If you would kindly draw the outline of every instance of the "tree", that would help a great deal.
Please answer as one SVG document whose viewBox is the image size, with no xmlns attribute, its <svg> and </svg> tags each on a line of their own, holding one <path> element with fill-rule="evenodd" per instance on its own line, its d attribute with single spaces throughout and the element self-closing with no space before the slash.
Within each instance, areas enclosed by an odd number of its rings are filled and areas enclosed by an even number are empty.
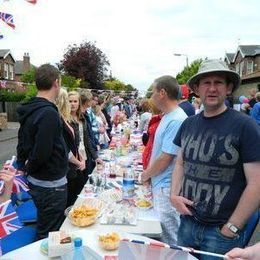
<svg viewBox="0 0 260 260">
<path fill-rule="evenodd" d="M 147 99 L 151 98 L 153 89 L 153 85 L 151 85 L 147 90 L 146 94 L 146 98 L 149 98 Z"/>
<path fill-rule="evenodd" d="M 132 84 L 128 84 L 126 85 L 125 86 L 125 90 L 128 91 L 133 91 L 138 90 L 131 85 Z"/>
<path fill-rule="evenodd" d="M 94 45 L 96 44 L 86 41 L 77 46 L 76 44 L 72 45 L 69 45 L 67 50 L 63 57 L 63 60 L 60 61 L 59 68 L 71 76 L 81 79 L 82 86 L 88 86 L 84 82 L 90 83 L 91 88 L 98 89 L 102 89 L 103 82 L 106 77 L 107 66 L 109 65 L 109 60 L 108 62 L 106 55 L 99 49 Z"/>
<path fill-rule="evenodd" d="M 203 60 L 202 59 L 198 59 L 194 61 L 188 66 L 185 66 L 182 72 L 178 73 L 176 77 L 177 80 L 179 84 L 183 84 L 187 83 L 188 80 L 194 75 L 198 72 L 199 67 Z"/>
<path fill-rule="evenodd" d="M 104 88 L 109 90 L 122 91 L 135 91 L 136 89 L 130 84 L 126 84 L 115 78 L 111 78 L 113 79 L 111 80 L 112 79 L 104 81 Z"/>
<path fill-rule="evenodd" d="M 69 91 L 75 90 L 76 89 L 80 87 L 81 85 L 81 79 L 76 79 L 75 77 L 64 74 L 64 75 L 61 76 L 62 82 L 62 86 L 66 87 Z"/>
<path fill-rule="evenodd" d="M 33 83 L 35 80 L 35 74 L 36 70 L 35 67 L 31 67 L 30 70 L 22 74 L 21 79 L 22 82 L 27 83 Z"/>
</svg>

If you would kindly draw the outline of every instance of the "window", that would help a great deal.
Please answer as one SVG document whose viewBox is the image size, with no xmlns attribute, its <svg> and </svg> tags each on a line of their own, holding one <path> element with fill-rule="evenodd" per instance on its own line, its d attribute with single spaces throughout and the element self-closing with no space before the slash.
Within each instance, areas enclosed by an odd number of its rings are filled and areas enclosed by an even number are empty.
<svg viewBox="0 0 260 260">
<path fill-rule="evenodd" d="M 237 63 L 235 67 L 237 73 L 239 73 L 240 69 L 240 66 L 239 65 L 241 64 Z"/>
<path fill-rule="evenodd" d="M 6 63 L 4 63 L 4 78 L 7 79 L 8 79 L 9 74 L 8 71 L 8 64 Z"/>
<path fill-rule="evenodd" d="M 243 74 L 244 62 L 243 60 L 240 64 L 239 75 L 242 77 Z"/>
<path fill-rule="evenodd" d="M 247 61 L 247 74 L 249 74 L 253 73 L 253 69 L 254 63 L 253 61 Z"/>
<path fill-rule="evenodd" d="M 10 79 L 13 80 L 14 78 L 14 66 L 10 64 L 9 67 Z"/>
</svg>

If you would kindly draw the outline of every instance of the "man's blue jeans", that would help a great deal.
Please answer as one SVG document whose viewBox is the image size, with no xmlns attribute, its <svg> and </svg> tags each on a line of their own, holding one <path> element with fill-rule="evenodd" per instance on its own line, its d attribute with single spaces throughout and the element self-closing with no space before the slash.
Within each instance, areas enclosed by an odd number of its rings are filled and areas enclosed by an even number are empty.
<svg viewBox="0 0 260 260">
<path fill-rule="evenodd" d="M 199 250 L 204 251 L 221 254 L 225 254 L 226 253 L 235 247 L 245 247 L 245 230 L 241 230 L 239 234 L 234 238 L 230 238 L 223 236 L 220 232 L 220 227 L 218 226 L 207 225 L 197 221 L 194 217 L 190 216 L 186 216 L 182 215 L 181 218 L 181 223 L 178 232 L 178 240 L 177 244 L 180 246 L 189 247 Z M 197 258 L 203 260 L 217 260 L 221 258 L 219 258 L 202 255 L 196 255 Z"/>
</svg>

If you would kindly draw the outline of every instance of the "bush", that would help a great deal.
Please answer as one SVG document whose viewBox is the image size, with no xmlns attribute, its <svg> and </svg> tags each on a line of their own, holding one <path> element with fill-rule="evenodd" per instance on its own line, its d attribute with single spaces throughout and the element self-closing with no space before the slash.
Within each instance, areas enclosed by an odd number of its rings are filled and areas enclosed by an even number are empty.
<svg viewBox="0 0 260 260">
<path fill-rule="evenodd" d="M 31 98 L 36 96 L 37 94 L 37 89 L 35 85 L 28 85 L 27 88 L 27 92 L 26 90 L 25 96 L 23 100 L 23 102 L 26 102 L 30 100 Z"/>
<path fill-rule="evenodd" d="M 26 96 L 26 93 L 24 92 L 12 92 L 5 89 L 1 89 L 0 92 L 0 101 L 11 102 L 20 102 L 24 100 Z"/>
<path fill-rule="evenodd" d="M 21 81 L 25 83 L 33 83 L 35 81 L 35 77 L 36 69 L 35 67 L 31 67 L 30 70 L 25 73 L 23 73 L 21 77 Z"/>
<path fill-rule="evenodd" d="M 76 89 L 80 87 L 81 81 L 80 79 L 76 79 L 75 77 L 67 75 L 63 75 L 61 76 L 62 80 L 62 86 L 67 88 L 68 91 L 71 91 Z"/>
</svg>

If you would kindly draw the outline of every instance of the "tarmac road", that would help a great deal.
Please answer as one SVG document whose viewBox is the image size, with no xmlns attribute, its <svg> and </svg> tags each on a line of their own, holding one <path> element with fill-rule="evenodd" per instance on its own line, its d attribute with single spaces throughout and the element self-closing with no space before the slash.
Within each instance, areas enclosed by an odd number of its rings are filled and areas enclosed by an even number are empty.
<svg viewBox="0 0 260 260">
<path fill-rule="evenodd" d="M 17 139 L 18 138 L 11 138 L 13 139 L 5 140 L 0 142 L 0 164 L 3 164 L 6 160 L 11 159 L 12 156 L 17 154 L 16 153 Z"/>
</svg>

